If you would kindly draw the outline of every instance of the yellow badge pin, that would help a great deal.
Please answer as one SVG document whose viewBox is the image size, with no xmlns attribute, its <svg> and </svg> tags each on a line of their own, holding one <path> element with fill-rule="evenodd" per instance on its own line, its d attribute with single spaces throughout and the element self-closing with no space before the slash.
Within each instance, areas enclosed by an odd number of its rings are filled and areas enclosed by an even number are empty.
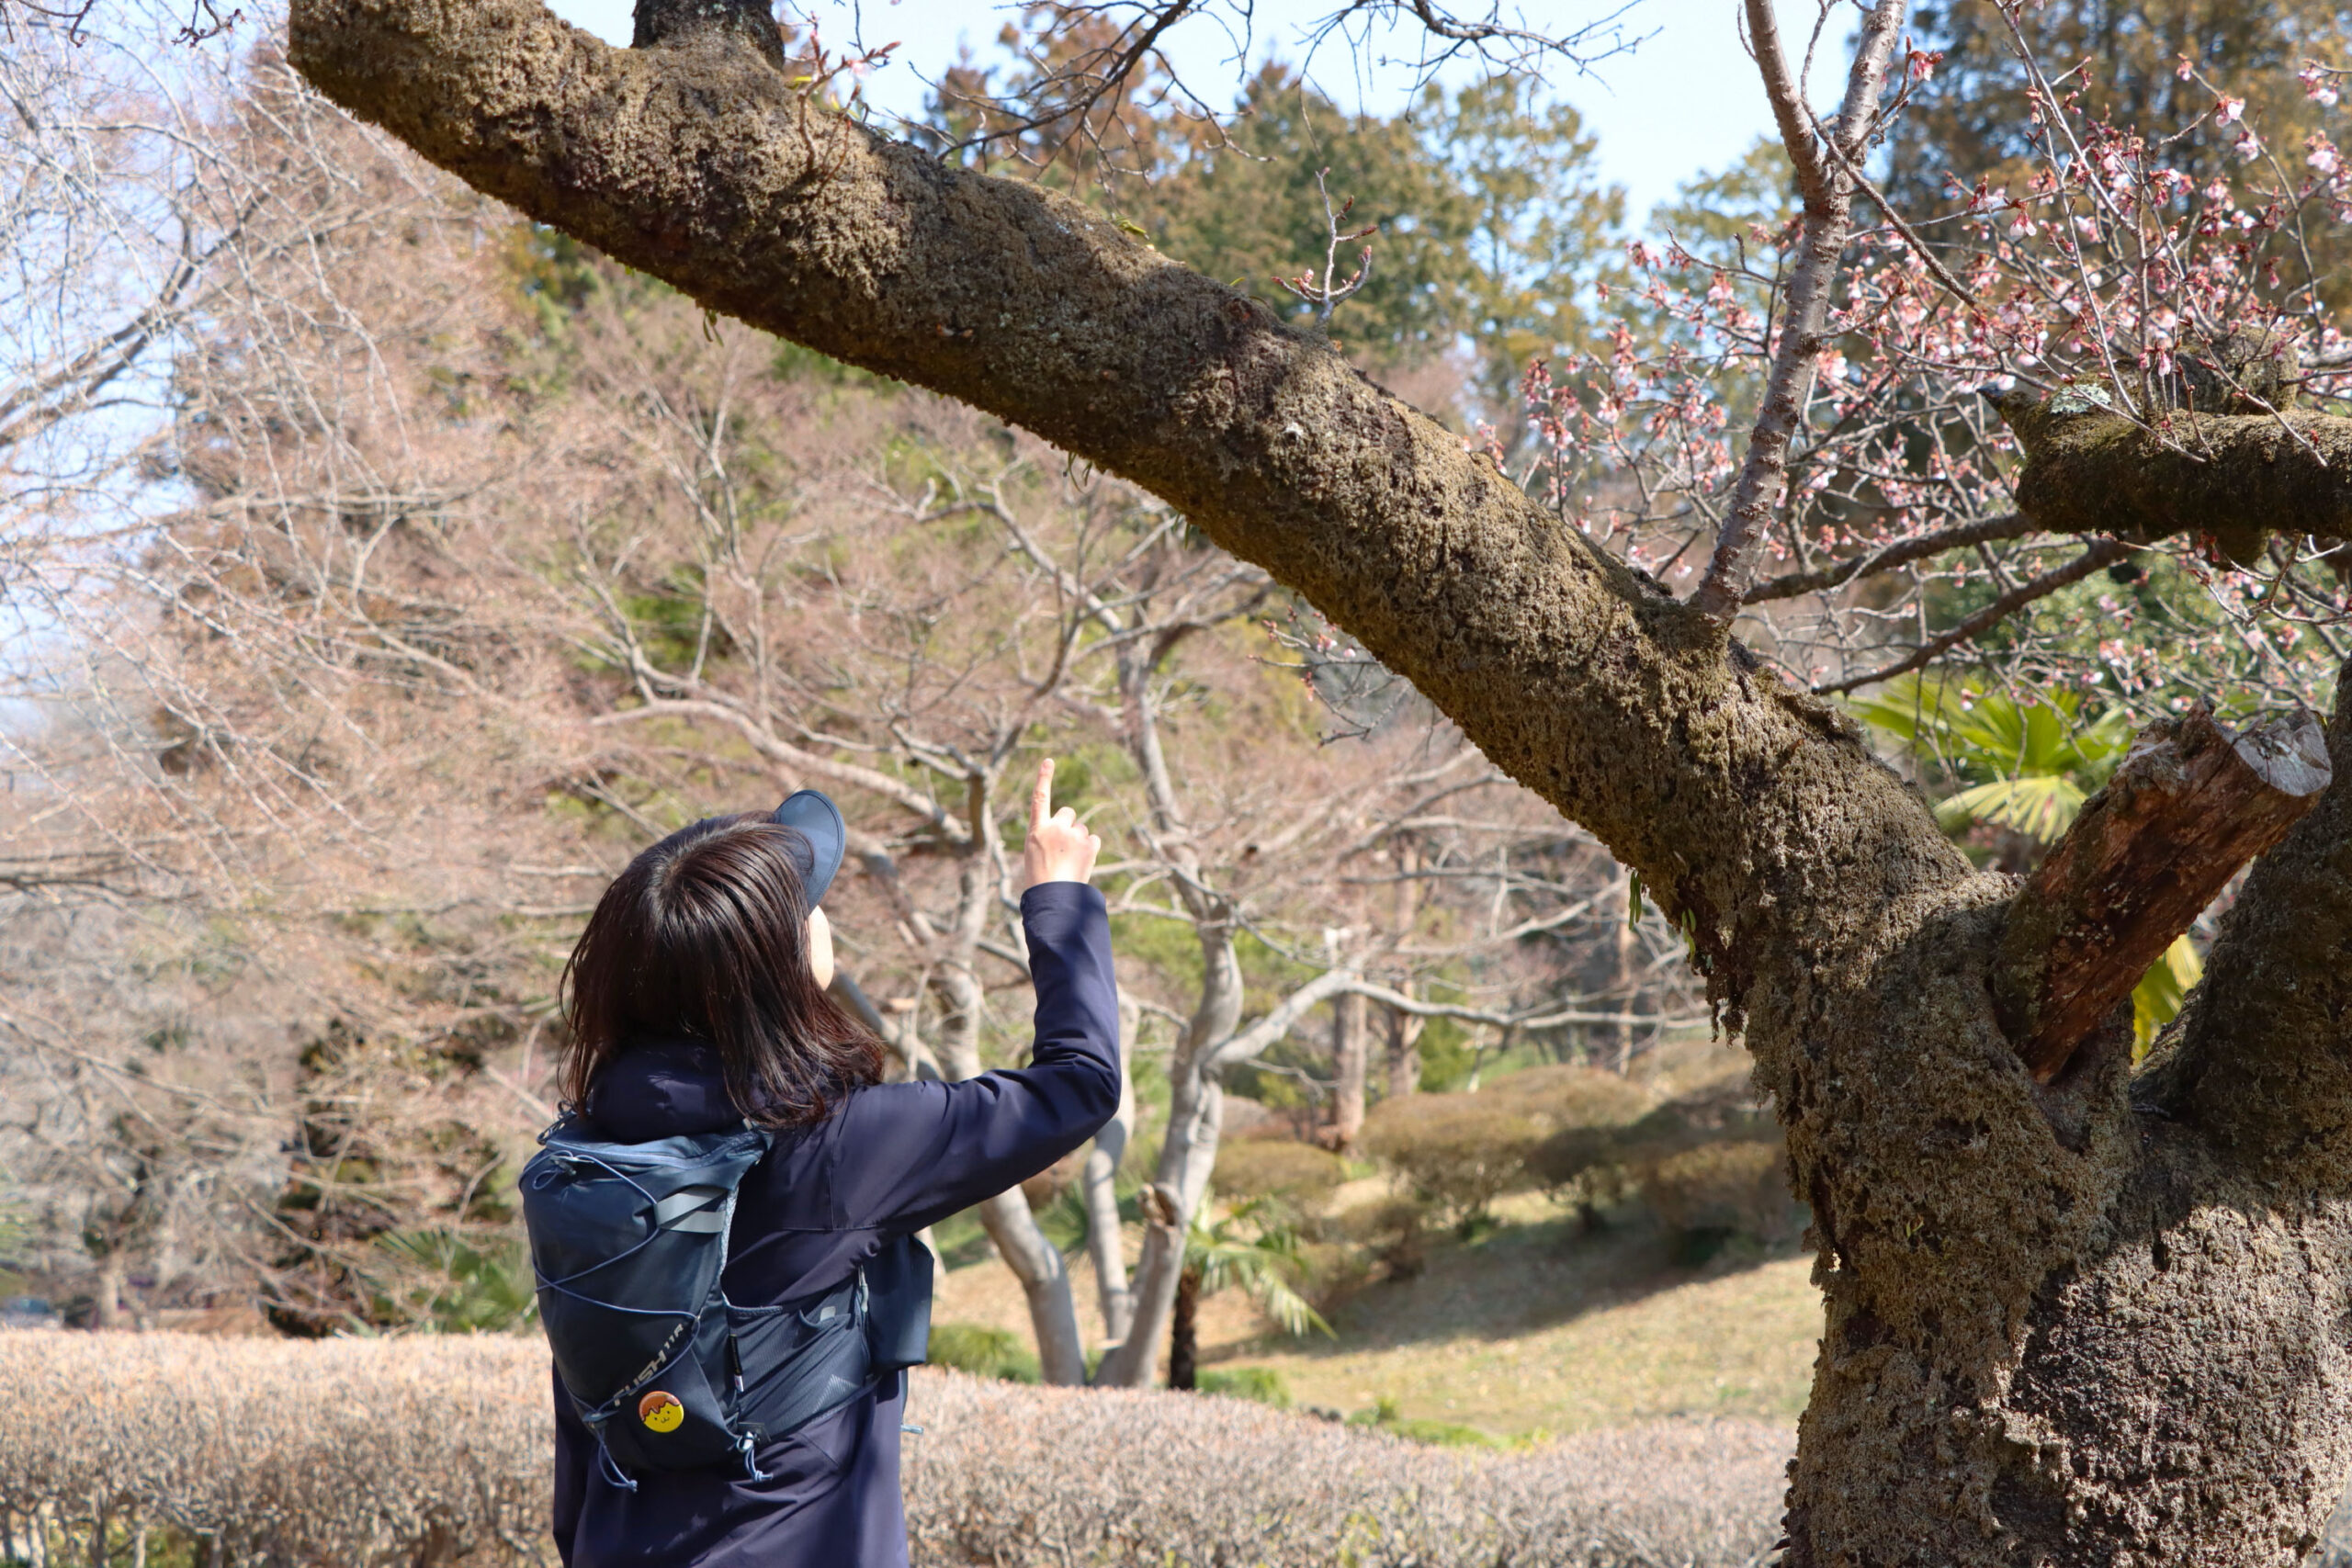
<svg viewBox="0 0 2352 1568">
<path fill-rule="evenodd" d="M 665 1433 L 674 1430 L 682 1424 L 685 1413 L 682 1402 L 674 1395 L 664 1391 L 656 1390 L 646 1393 L 639 1401 L 638 1410 L 640 1420 L 645 1427 L 657 1433 Z"/>
</svg>

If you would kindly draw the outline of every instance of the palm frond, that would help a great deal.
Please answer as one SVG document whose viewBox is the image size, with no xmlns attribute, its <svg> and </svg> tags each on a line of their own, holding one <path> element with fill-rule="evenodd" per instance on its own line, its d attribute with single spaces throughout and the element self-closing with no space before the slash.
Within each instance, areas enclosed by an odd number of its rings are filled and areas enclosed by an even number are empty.
<svg viewBox="0 0 2352 1568">
<path fill-rule="evenodd" d="M 2050 774 L 1999 780 L 1972 787 L 1946 799 L 1936 807 L 1937 822 L 1948 832 L 1961 831 L 1972 822 L 1984 821 L 2012 829 L 2043 844 L 2054 843 L 2071 824 L 2087 797 L 2086 791 L 2065 774 Z"/>
<path fill-rule="evenodd" d="M 2144 976 L 2132 993 L 2136 1053 L 2144 1053 L 2159 1031 L 2177 1014 L 2188 991 L 2201 980 L 2202 963 L 2188 936 L 2177 938 Z"/>
</svg>

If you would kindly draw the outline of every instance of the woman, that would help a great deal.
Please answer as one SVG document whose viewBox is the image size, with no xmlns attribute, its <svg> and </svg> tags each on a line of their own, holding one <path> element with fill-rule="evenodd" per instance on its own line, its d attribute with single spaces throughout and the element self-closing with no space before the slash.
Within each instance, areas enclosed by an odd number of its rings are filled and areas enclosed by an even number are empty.
<svg viewBox="0 0 2352 1568">
<path fill-rule="evenodd" d="M 595 1134 L 626 1144 L 715 1131 L 751 1120 L 774 1131 L 773 1147 L 741 1186 L 722 1284 L 737 1305 L 794 1304 L 832 1292 L 888 1245 L 1036 1174 L 1091 1138 L 1116 1110 L 1119 1084 L 1115 990 L 1104 901 L 1089 883 L 1101 841 L 1051 805 L 1052 761 L 1039 768 L 1023 858 L 1022 908 L 1037 1000 L 1032 1065 L 955 1083 L 880 1083 L 880 1044 L 831 1002 L 831 933 L 819 902 L 842 855 L 839 816 L 820 795 L 802 791 L 771 817 L 755 814 L 699 822 L 642 852 L 605 893 L 566 969 L 564 997 L 571 1038 L 561 1069 L 564 1095 Z M 559 1381 L 554 1535 L 568 1568 L 903 1568 L 909 1558 L 898 1471 L 905 1376 L 892 1372 L 842 1406 L 757 1449 L 755 1467 L 646 1472 L 616 1485 Z"/>
</svg>

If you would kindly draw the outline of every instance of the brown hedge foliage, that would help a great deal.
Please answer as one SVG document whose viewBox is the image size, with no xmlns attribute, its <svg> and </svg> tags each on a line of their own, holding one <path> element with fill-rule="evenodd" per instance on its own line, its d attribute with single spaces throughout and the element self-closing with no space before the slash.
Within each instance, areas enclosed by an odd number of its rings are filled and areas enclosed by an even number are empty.
<svg viewBox="0 0 2352 1568">
<path fill-rule="evenodd" d="M 96 1509 L 197 1539 L 199 1562 L 366 1568 L 369 1565 L 552 1562 L 547 1534 L 552 1427 L 548 1361 L 543 1343 L 506 1337 L 300 1341 L 27 1330 L 0 1334 L 0 1399 L 20 1417 L 0 1423 L 0 1506 L 17 1522 L 45 1513 L 54 1539 L 86 1538 Z M 87 1544 L 74 1547 L 74 1560 L 89 1561 Z"/>
<path fill-rule="evenodd" d="M 1798 1229 L 1782 1147 L 1776 1142 L 1719 1142 L 1682 1151 L 1643 1168 L 1636 1181 L 1645 1200 L 1670 1231 L 1686 1234 L 1713 1232 L 1740 1235 L 1769 1242 L 1788 1240 Z"/>
<path fill-rule="evenodd" d="M 909 1513 L 917 1564 L 1041 1568 L 1072 1562 L 1112 1568 L 1731 1568 L 1761 1561 L 1775 1539 L 1791 1437 L 1784 1429 L 1755 1422 L 1665 1424 L 1593 1434 L 1510 1455 L 1430 1447 L 1235 1400 L 1124 1391 L 1031 1390 L 956 1377 L 924 1380 L 911 1418 L 928 1428 L 907 1445 Z"/>
<path fill-rule="evenodd" d="M 1366 1121 L 1363 1146 L 1400 1174 L 1416 1196 L 1458 1223 L 1470 1221 L 1503 1194 L 1532 1184 L 1531 1162 L 1551 1139 L 1596 1127 L 1616 1127 L 1639 1116 L 1649 1101 L 1643 1089 L 1616 1075 L 1586 1068 L 1559 1066 L 1534 1069 L 1505 1077 L 1480 1092 L 1412 1095 L 1384 1100 Z"/>
<path fill-rule="evenodd" d="M 930 1371 L 917 1373 L 904 1476 L 918 1568 L 1038 1568 L 1080 1562 L 1095 1568 L 1349 1564 L 1368 1568 L 1715 1568 L 1755 1562 L 1774 1538 L 1789 1433 L 1764 1424 L 1664 1425 L 1597 1434 L 1513 1455 L 1433 1449 L 1231 1400 L 1159 1393 L 1031 1389 Z M 25 1331 L 0 1333 L 0 1390 L 15 1417 L 0 1426 L 0 1555 L 88 1563 L 93 1517 L 108 1517 L 114 1562 L 129 1562 L 135 1530 L 162 1531 L 175 1561 L 289 1568 L 425 1568 L 552 1563 L 545 1531 L 551 1436 L 547 1352 L 536 1339 L 497 1337 L 297 1342 Z"/>
<path fill-rule="evenodd" d="M 1347 1166 L 1340 1156 L 1312 1145 L 1285 1139 L 1251 1138 L 1227 1142 L 1218 1148 L 1214 1180 L 1217 1191 L 1237 1198 L 1277 1197 L 1308 1204 L 1323 1198 L 1347 1179 Z"/>
</svg>

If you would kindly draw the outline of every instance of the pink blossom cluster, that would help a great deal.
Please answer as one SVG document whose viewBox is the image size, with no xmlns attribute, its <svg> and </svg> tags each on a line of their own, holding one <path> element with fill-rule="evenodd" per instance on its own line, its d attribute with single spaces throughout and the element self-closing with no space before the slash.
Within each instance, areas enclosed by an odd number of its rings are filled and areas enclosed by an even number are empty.
<svg viewBox="0 0 2352 1568">
<path fill-rule="evenodd" d="M 2188 686 L 2313 698 L 2347 650 L 2346 585 L 2312 540 L 2282 537 L 2252 570 L 2227 565 L 2193 536 L 2136 550 L 2117 585 L 2171 559 L 2202 596 L 2195 615 L 2152 621 L 2137 597 L 2084 571 L 2038 595 L 2031 591 L 2094 542 L 2009 526 L 2022 453 L 1981 391 L 1989 382 L 2091 400 L 2167 430 L 2184 355 L 2233 332 L 2257 328 L 2300 358 L 2303 405 L 2340 410 L 2352 360 L 2309 276 L 2312 238 L 2352 220 L 2352 185 L 2332 136 L 2312 130 L 2294 159 L 2259 133 L 2245 97 L 2217 89 L 2186 59 L 2178 72 L 2210 95 L 2196 120 L 2158 131 L 2108 123 L 2091 110 L 2087 67 L 2054 79 L 2033 68 L 2031 158 L 1948 186 L 1942 211 L 1889 214 L 1866 197 L 1837 279 L 1826 344 L 1813 359 L 1785 492 L 1747 634 L 1800 680 L 1832 688 L 1925 648 L 1966 607 L 2018 596 L 2020 630 L 1989 626 L 1947 650 L 2031 684 L 2066 683 L 2166 705 Z M 1622 319 L 1597 350 L 1530 365 L 1521 384 L 1527 423 L 1513 468 L 1533 493 L 1679 592 L 1694 583 L 1715 536 L 1778 339 L 1800 229 L 1793 220 L 1752 221 L 1711 240 L 1679 235 L 1628 244 L 1629 280 L 1610 297 Z M 2334 105 L 2340 71 L 2311 64 L 2299 74 L 2310 100 Z M 1808 593 L 1779 592 L 1882 557 L 1901 560 Z M 1905 86 L 1933 75 L 1934 58 L 1908 54 Z M 1907 554 L 1898 547 L 1949 536 L 1950 548 Z M 2199 142 L 2227 156 L 2199 165 Z"/>
</svg>

